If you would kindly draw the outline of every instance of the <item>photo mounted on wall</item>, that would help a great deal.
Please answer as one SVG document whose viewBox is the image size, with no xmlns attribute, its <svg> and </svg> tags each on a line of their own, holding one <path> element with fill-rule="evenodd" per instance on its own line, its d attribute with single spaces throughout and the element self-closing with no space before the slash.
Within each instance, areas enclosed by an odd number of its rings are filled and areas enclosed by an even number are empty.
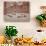
<svg viewBox="0 0 46 46">
<path fill-rule="evenodd" d="M 25 1 L 20 2 L 22 1 L 18 2 L 9 2 L 5 1 L 4 4 L 4 20 L 7 22 L 29 22 L 30 21 L 30 17 L 29 6 L 29 2 L 27 1 L 23 2 Z"/>
</svg>

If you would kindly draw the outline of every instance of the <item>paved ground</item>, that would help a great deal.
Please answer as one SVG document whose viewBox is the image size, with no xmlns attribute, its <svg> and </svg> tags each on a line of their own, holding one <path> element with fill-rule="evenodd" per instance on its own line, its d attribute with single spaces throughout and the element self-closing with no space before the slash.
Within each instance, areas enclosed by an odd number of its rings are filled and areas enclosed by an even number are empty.
<svg viewBox="0 0 46 46">
<path fill-rule="evenodd" d="M 18 22 L 26 22 L 30 21 L 30 15 L 27 13 L 18 13 L 14 14 L 10 14 L 4 15 L 4 20 L 6 21 L 13 22 L 17 21 Z"/>
</svg>

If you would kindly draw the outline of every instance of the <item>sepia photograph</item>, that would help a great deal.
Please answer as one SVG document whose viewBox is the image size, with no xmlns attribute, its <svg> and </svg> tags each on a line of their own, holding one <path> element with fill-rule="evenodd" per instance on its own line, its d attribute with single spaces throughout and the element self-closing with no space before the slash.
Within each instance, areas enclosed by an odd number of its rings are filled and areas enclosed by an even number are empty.
<svg viewBox="0 0 46 46">
<path fill-rule="evenodd" d="M 10 22 L 29 22 L 30 21 L 30 17 L 29 8 L 29 2 L 27 0 L 26 2 L 22 1 L 21 3 L 21 1 L 15 2 L 11 2 L 13 1 L 9 2 L 5 1 L 4 4 L 4 20 Z"/>
</svg>

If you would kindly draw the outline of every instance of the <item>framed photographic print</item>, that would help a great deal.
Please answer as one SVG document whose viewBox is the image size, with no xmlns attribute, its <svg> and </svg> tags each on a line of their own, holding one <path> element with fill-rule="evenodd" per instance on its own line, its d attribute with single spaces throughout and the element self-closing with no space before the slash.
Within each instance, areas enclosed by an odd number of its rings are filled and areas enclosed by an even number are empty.
<svg viewBox="0 0 46 46">
<path fill-rule="evenodd" d="M 29 2 L 27 1 L 23 2 L 25 1 L 13 2 L 9 2 L 5 1 L 4 4 L 4 20 L 7 22 L 29 22 L 30 21 L 30 17 L 29 6 Z"/>
</svg>

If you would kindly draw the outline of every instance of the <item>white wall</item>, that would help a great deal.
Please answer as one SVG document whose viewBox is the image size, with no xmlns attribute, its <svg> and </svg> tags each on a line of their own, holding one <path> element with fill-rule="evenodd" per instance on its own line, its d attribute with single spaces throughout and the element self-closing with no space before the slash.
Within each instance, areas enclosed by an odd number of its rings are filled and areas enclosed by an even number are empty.
<svg viewBox="0 0 46 46">
<path fill-rule="evenodd" d="M 0 0 L 0 32 L 1 34 L 4 33 L 4 29 L 6 25 L 15 25 L 17 27 L 18 30 L 19 31 L 18 36 L 21 36 L 23 34 L 24 36 L 31 36 L 31 34 L 36 34 L 37 33 L 39 37 L 39 34 L 41 34 L 40 37 L 41 37 L 42 33 L 38 33 L 36 32 L 37 29 L 42 29 L 46 31 L 46 28 L 40 27 L 35 18 L 36 15 L 41 13 L 40 6 L 45 5 L 46 6 L 46 0 L 29 0 L 30 1 L 30 22 L 4 22 L 3 17 L 5 16 L 3 15 L 3 2 L 4 2 L 4 0 Z M 8 1 L 10 1 L 8 0 Z M 10 0 L 11 1 L 11 0 Z M 2 32 L 2 33 L 1 32 Z"/>
</svg>

